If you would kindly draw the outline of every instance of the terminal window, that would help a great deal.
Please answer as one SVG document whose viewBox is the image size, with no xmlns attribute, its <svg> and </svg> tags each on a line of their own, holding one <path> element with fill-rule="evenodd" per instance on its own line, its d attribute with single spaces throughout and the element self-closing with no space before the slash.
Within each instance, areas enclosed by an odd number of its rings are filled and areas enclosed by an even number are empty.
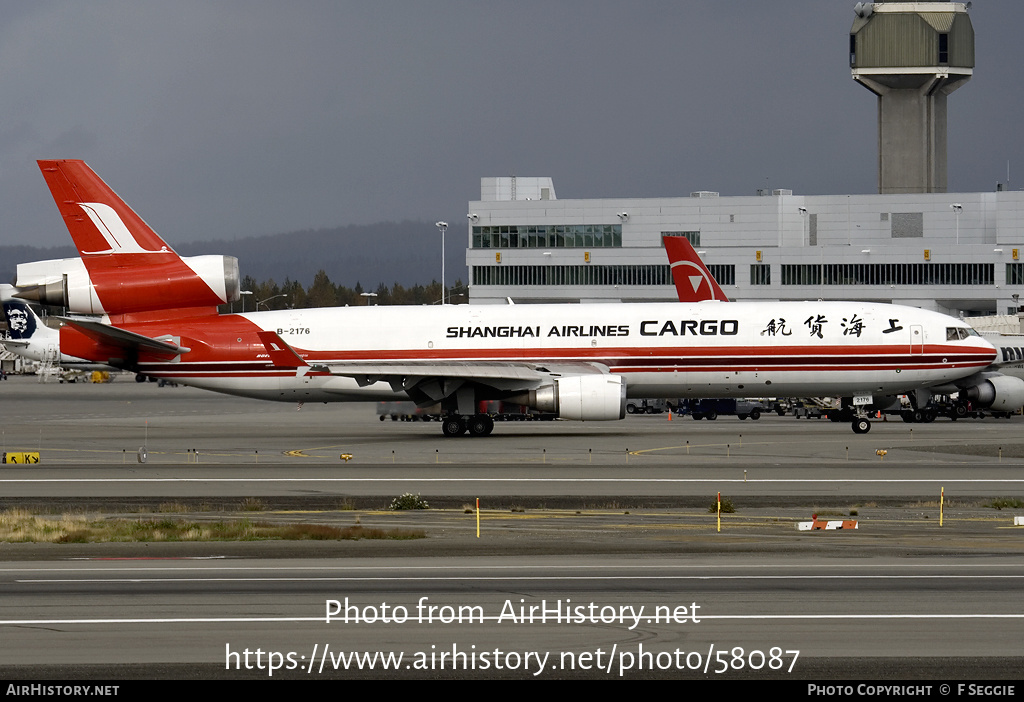
<svg viewBox="0 0 1024 702">
<path fill-rule="evenodd" d="M 540 266 L 520 265 L 472 266 L 472 285 L 511 286 L 632 286 L 673 285 L 669 265 L 544 265 Z"/>
<path fill-rule="evenodd" d="M 684 237 L 694 246 L 700 246 L 700 231 L 662 231 L 661 234 L 662 237 L 670 236 L 675 237 Z"/>
<path fill-rule="evenodd" d="M 1006 266 L 1006 283 L 1010 285 L 1020 285 L 1024 284 L 1024 263 L 1008 263 Z"/>
<path fill-rule="evenodd" d="M 946 264 L 930 263 L 898 263 L 894 264 L 811 264 L 807 265 L 785 264 L 781 266 L 782 285 L 980 285 L 994 285 L 994 265 L 978 263 Z M 1008 284 L 1010 277 L 1008 268 Z"/>
<path fill-rule="evenodd" d="M 472 227 L 472 248 L 609 248 L 622 246 L 622 224 L 589 224 L 587 225 L 522 225 L 476 226 Z"/>
<path fill-rule="evenodd" d="M 750 269 L 750 281 L 751 285 L 771 285 L 770 264 L 751 264 Z"/>
</svg>

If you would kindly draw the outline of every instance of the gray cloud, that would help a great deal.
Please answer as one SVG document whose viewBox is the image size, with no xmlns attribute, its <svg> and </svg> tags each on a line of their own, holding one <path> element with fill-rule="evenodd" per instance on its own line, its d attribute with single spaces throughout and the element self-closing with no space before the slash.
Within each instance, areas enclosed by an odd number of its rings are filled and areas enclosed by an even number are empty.
<svg viewBox="0 0 1024 702">
<path fill-rule="evenodd" d="M 805 193 L 872 192 L 875 188 L 875 106 L 873 97 L 850 79 L 846 53 L 853 3 L 802 0 L 774 3 L 568 1 L 481 2 L 390 0 L 379 2 L 139 2 L 0 2 L 0 204 L 0 243 L 64 244 L 67 236 L 33 161 L 38 158 L 84 158 L 171 243 L 389 220 L 462 218 L 466 201 L 477 197 L 481 175 L 552 175 L 560 197 L 664 196 L 704 189 L 744 195 L 767 185 Z M 1005 177 L 1006 162 L 1022 163 L 1014 122 L 1021 111 L 1019 27 L 1024 26 L 1024 6 L 1010 0 L 980 0 L 971 11 L 978 40 L 976 77 L 950 99 L 950 188 L 985 191 Z"/>
</svg>

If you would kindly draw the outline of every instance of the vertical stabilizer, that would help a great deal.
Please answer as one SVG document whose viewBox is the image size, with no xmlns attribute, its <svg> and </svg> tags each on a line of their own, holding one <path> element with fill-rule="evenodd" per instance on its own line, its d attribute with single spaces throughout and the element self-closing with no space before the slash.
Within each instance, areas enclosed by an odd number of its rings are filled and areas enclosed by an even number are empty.
<svg viewBox="0 0 1024 702">
<path fill-rule="evenodd" d="M 668 257 L 674 282 L 680 302 L 729 301 L 724 293 L 691 244 L 685 237 L 675 236 L 664 236 L 663 241 Z"/>
<path fill-rule="evenodd" d="M 88 272 L 88 290 L 68 290 L 66 296 L 89 293 L 100 299 L 103 311 L 113 317 L 128 315 L 180 314 L 183 309 L 191 313 L 215 313 L 217 306 L 230 300 L 231 295 L 224 281 L 231 276 L 224 266 L 198 270 L 179 257 L 139 216 L 81 160 L 46 160 L 37 162 Z"/>
</svg>

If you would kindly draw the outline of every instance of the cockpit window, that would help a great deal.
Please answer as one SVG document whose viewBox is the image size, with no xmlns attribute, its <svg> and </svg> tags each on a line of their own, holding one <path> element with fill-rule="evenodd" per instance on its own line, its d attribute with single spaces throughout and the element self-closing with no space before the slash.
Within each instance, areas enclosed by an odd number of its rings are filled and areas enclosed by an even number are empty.
<svg viewBox="0 0 1024 702">
<path fill-rule="evenodd" d="M 972 328 L 951 327 L 947 327 L 946 331 L 947 335 L 947 341 L 962 340 L 972 336 L 981 336 L 978 332 Z"/>
</svg>

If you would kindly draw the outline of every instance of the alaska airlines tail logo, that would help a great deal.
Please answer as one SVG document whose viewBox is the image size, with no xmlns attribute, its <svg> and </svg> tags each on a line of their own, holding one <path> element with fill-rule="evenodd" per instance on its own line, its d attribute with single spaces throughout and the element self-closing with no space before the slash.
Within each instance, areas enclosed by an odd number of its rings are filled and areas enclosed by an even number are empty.
<svg viewBox="0 0 1024 702">
<path fill-rule="evenodd" d="M 106 250 L 88 252 L 82 251 L 82 255 L 96 255 L 116 253 L 156 253 L 169 251 L 166 247 L 155 250 L 144 249 L 137 240 L 114 209 L 107 205 L 100 203 L 77 203 L 89 217 L 110 248 Z"/>
<path fill-rule="evenodd" d="M 11 339 L 17 340 L 28 339 L 32 337 L 36 329 L 36 318 L 27 305 L 18 301 L 3 301 L 2 306 L 6 317 L 8 328 L 8 333 Z"/>
</svg>

